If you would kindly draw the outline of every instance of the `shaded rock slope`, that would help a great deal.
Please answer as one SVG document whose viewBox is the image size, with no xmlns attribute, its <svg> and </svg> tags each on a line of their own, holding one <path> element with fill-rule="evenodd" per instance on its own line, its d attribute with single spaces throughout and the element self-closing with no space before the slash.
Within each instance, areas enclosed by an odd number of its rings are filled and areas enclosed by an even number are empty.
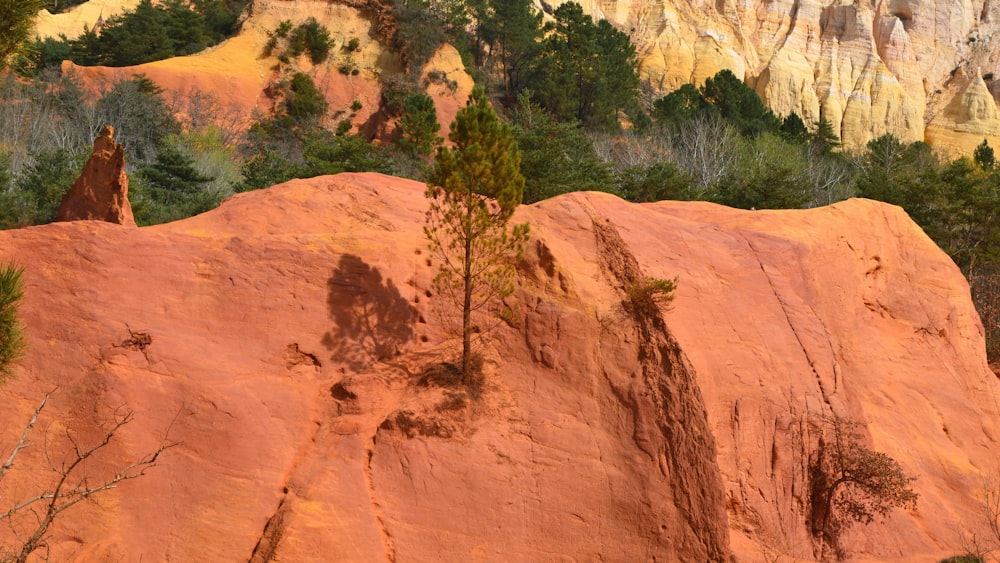
<svg viewBox="0 0 1000 563">
<path fill-rule="evenodd" d="M 986 364 L 982 329 L 960 272 L 898 208 L 859 199 L 808 211 L 739 211 L 703 203 L 630 204 L 600 192 L 570 194 L 517 210 L 532 226 L 532 240 L 519 270 L 518 321 L 498 327 L 485 352 L 483 395 L 473 399 L 429 368 L 453 353 L 421 230 L 426 206 L 422 184 L 375 174 L 348 174 L 300 180 L 233 197 L 212 212 L 175 223 L 138 229 L 93 220 L 0 231 L 0 258 L 25 266 L 27 352 L 14 381 L 0 388 L 0 445 L 12 444 L 43 392 L 56 388 L 35 443 L 4 482 L 4 499 L 38 488 L 49 450 L 67 425 L 86 440 L 123 404 L 137 413 L 121 437 L 86 469 L 95 477 L 167 440 L 179 442 L 148 475 L 66 513 L 49 541 L 53 559 L 87 561 L 542 561 L 555 560 L 658 561 L 757 561 L 774 552 L 809 560 L 814 556 L 807 523 L 806 472 L 810 432 L 821 417 L 836 414 L 860 420 L 871 445 L 899 459 L 921 497 L 916 511 L 894 510 L 883 523 L 850 531 L 841 542 L 849 559 L 871 561 L 932 561 L 961 550 L 955 524 L 978 525 L 982 479 L 996 472 L 999 385 Z M 645 276 L 680 279 L 672 306 L 638 311 L 625 301 L 626 289 Z"/>
</svg>

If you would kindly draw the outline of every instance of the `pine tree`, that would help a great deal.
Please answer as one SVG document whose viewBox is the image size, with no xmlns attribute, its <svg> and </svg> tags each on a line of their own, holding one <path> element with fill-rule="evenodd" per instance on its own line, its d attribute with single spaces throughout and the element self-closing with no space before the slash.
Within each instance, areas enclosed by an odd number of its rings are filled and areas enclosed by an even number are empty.
<svg viewBox="0 0 1000 563">
<path fill-rule="evenodd" d="M 8 1 L 0 1 L 0 69 L 5 68 L 12 56 L 18 53 L 31 38 L 34 26 L 35 15 L 44 7 L 44 2 L 40 0 L 10 0 Z"/>
<path fill-rule="evenodd" d="M 490 46 L 490 53 L 496 53 L 495 57 L 491 57 L 503 73 L 506 99 L 512 98 L 521 88 L 521 75 L 538 50 L 538 42 L 542 35 L 542 13 L 535 9 L 531 0 L 488 0 L 479 4 L 478 25 L 478 33 L 481 41 Z"/>
<path fill-rule="evenodd" d="M 987 139 L 984 139 L 982 143 L 975 148 L 973 155 L 974 160 L 979 167 L 984 170 L 989 171 L 993 169 L 996 163 L 996 160 L 994 150 L 989 145 Z"/>
<path fill-rule="evenodd" d="M 404 102 L 404 112 L 399 122 L 400 137 L 398 143 L 403 149 L 412 155 L 427 159 L 432 155 L 435 146 L 443 140 L 437 134 L 440 128 L 433 99 L 425 93 L 417 93 L 407 97 Z"/>
<path fill-rule="evenodd" d="M 12 264 L 2 264 L 0 268 L 0 384 L 4 383 L 12 374 L 10 365 L 23 354 L 24 343 L 22 332 L 22 326 L 17 316 L 17 306 L 23 295 L 22 269 Z"/>
<path fill-rule="evenodd" d="M 616 29 L 606 19 L 595 23 L 577 2 L 567 2 L 554 10 L 554 20 L 544 25 L 546 35 L 540 46 L 540 51 L 532 64 L 530 80 L 536 99 L 544 108 L 563 121 L 576 120 L 589 129 L 616 129 L 618 125 L 618 111 L 633 107 L 638 97 L 640 83 L 637 71 L 637 54 L 627 35 Z"/>
<path fill-rule="evenodd" d="M 430 204 L 426 219 L 425 232 L 432 252 L 441 262 L 434 282 L 436 291 L 462 307 L 462 350 L 461 372 L 466 385 L 474 382 L 472 348 L 473 314 L 482 311 L 496 312 L 502 300 L 514 292 L 514 260 L 521 256 L 528 233 L 528 224 L 516 225 L 508 232 L 507 224 L 522 199 L 524 179 L 519 170 L 520 154 L 509 126 L 500 121 L 480 86 L 473 90 L 466 107 L 460 110 L 450 129 L 449 139 L 454 147 L 440 147 L 427 182 L 426 195 Z"/>
</svg>

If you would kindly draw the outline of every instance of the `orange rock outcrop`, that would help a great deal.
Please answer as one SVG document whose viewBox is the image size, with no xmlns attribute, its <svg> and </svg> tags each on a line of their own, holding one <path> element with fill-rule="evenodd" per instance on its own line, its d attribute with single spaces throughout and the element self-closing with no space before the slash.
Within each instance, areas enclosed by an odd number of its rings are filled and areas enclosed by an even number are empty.
<svg viewBox="0 0 1000 563">
<path fill-rule="evenodd" d="M 981 484 L 997 471 L 999 383 L 986 364 L 982 329 L 960 272 L 899 208 L 860 199 L 806 211 L 740 211 L 703 203 L 631 204 L 603 193 L 575 193 L 519 209 L 515 220 L 531 222 L 532 238 L 519 272 L 518 320 L 495 329 L 486 348 L 482 397 L 470 398 L 429 368 L 452 354 L 421 229 L 426 205 L 421 184 L 372 173 L 306 179 L 232 197 L 214 211 L 172 224 L 125 230 L 99 222 L 72 222 L 0 232 L 0 260 L 15 260 L 25 268 L 27 353 L 13 382 L 0 388 L 0 444 L 9 448 L 42 393 L 57 387 L 35 442 L 0 486 L 7 500 L 36 490 L 67 426 L 85 441 L 123 404 L 136 411 L 135 420 L 87 471 L 95 478 L 165 441 L 179 441 L 146 476 L 66 512 L 48 541 L 53 559 L 61 560 L 518 561 L 556 559 L 627 561 L 759 561 L 765 552 L 812 560 L 805 466 L 814 422 L 833 413 L 863 422 L 866 441 L 898 460 L 921 496 L 916 511 L 892 510 L 885 522 L 854 528 L 843 537 L 847 557 L 868 561 L 934 561 L 962 550 L 955 525 L 980 526 Z M 627 289 L 646 276 L 679 279 L 671 306 L 638 312 L 626 300 Z"/>
<path fill-rule="evenodd" d="M 124 146 L 115 142 L 113 126 L 106 126 L 95 140 L 93 150 L 81 174 L 72 187 L 64 196 L 59 207 L 56 221 L 97 220 L 131 226 L 136 226 L 130 202 L 128 198 L 128 177 L 126 173 Z"/>
</svg>

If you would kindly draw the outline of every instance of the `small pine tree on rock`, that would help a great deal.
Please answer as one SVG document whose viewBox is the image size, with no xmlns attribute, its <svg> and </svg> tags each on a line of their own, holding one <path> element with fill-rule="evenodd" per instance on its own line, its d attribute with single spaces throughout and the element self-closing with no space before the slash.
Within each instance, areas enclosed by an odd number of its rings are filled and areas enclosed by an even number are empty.
<svg viewBox="0 0 1000 563">
<path fill-rule="evenodd" d="M 519 172 L 520 155 L 510 127 L 498 118 L 481 87 L 476 87 L 470 96 L 468 105 L 460 111 L 450 128 L 449 139 L 453 146 L 439 148 L 428 178 L 426 195 L 430 204 L 426 217 L 425 231 L 432 253 L 441 262 L 434 283 L 436 291 L 462 309 L 461 328 L 463 347 L 460 369 L 465 383 L 472 384 L 474 359 L 472 351 L 473 315 L 479 312 L 497 312 L 502 300 L 514 292 L 515 262 L 522 254 L 528 235 L 528 224 L 517 225 L 508 231 L 507 224 L 522 199 L 525 178 Z"/>
</svg>

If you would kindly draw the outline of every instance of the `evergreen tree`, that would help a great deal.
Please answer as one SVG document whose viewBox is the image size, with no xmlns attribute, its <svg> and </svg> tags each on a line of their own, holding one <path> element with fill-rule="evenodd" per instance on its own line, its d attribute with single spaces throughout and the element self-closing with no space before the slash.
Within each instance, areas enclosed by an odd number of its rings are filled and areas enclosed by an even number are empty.
<svg viewBox="0 0 1000 563">
<path fill-rule="evenodd" d="M 524 203 L 533 203 L 559 194 L 577 191 L 614 191 L 615 183 L 608 166 L 597 157 L 590 139 L 575 122 L 560 122 L 530 99 L 530 92 L 523 92 L 518 98 L 518 106 L 511 116 L 513 131 L 521 157 L 520 170 L 525 179 Z"/>
<path fill-rule="evenodd" d="M 6 67 L 12 57 L 20 51 L 32 36 L 36 14 L 44 7 L 44 0 L 5 0 L 0 2 L 0 70 Z"/>
<path fill-rule="evenodd" d="M 10 264 L 2 264 L 0 268 L 0 384 L 5 383 L 12 375 L 11 364 L 23 354 L 24 342 L 22 332 L 22 325 L 17 316 L 17 304 L 23 297 L 22 269 Z"/>
<path fill-rule="evenodd" d="M 401 148 L 412 156 L 426 159 L 432 155 L 435 147 L 444 140 L 437 135 L 440 128 L 433 99 L 425 93 L 417 93 L 407 97 L 403 103 L 404 111 L 399 123 L 399 144 Z"/>
<path fill-rule="evenodd" d="M 320 130 L 311 133 L 305 140 L 303 154 L 306 165 L 306 169 L 301 177 L 310 177 L 348 172 L 364 172 L 368 171 L 391 174 L 395 171 L 393 164 L 385 151 L 367 141 L 362 137 L 354 135 L 336 135 L 324 130 Z"/>
<path fill-rule="evenodd" d="M 605 20 L 595 23 L 589 15 L 584 14 L 581 6 L 573 1 L 561 5 L 554 12 L 555 20 L 545 25 L 546 35 L 531 70 L 531 83 L 535 91 L 535 99 L 561 121 L 577 121 L 586 128 L 615 129 L 618 125 L 618 111 L 633 107 L 638 95 L 639 83 L 636 52 L 627 35 L 617 30 Z"/>
<path fill-rule="evenodd" d="M 698 116 L 703 116 L 709 113 L 709 107 L 699 91 L 694 85 L 687 83 L 676 90 L 655 101 L 653 115 L 656 120 L 663 124 L 676 124 L 686 122 Z"/>
<path fill-rule="evenodd" d="M 523 83 L 522 73 L 538 51 L 538 42 L 542 35 L 542 13 L 535 10 L 531 0 L 487 0 L 482 3 L 477 17 L 478 23 L 478 33 L 480 40 L 488 46 L 492 57 L 503 76 L 504 91 L 508 100 L 521 90 Z"/>
<path fill-rule="evenodd" d="M 322 92 L 318 89 L 310 76 L 302 72 L 298 72 L 293 75 L 287 95 L 286 106 L 288 115 L 297 123 L 303 125 L 314 125 L 324 116 L 328 108 L 328 104 Z"/>
<path fill-rule="evenodd" d="M 219 198 L 206 190 L 207 186 L 214 178 L 199 172 L 195 167 L 193 159 L 172 142 L 168 142 L 161 147 L 152 163 L 141 165 L 138 170 L 138 176 L 140 180 L 130 192 L 132 199 L 136 204 L 134 209 L 137 223 L 144 225 L 164 223 L 199 214 L 214 208 L 219 202 Z"/>
<path fill-rule="evenodd" d="M 32 162 L 21 171 L 14 183 L 14 190 L 24 195 L 28 208 L 24 210 L 30 215 L 28 219 L 31 224 L 42 224 L 54 221 L 63 197 L 71 188 L 79 175 L 83 163 L 68 150 L 64 149 L 38 151 L 32 155 Z"/>
<path fill-rule="evenodd" d="M 974 161 L 982 170 L 990 171 L 994 168 L 996 161 L 994 150 L 989 145 L 987 139 L 984 139 L 982 143 L 975 148 L 973 155 Z"/>
<path fill-rule="evenodd" d="M 794 111 L 783 119 L 780 129 L 780 133 L 784 139 L 797 144 L 804 144 L 809 140 L 810 136 L 809 132 L 801 118 Z"/>
<path fill-rule="evenodd" d="M 834 132 L 832 124 L 823 116 L 819 121 L 815 122 L 815 129 L 809 137 L 809 141 L 810 149 L 816 153 L 822 155 L 827 155 L 831 153 L 834 148 L 840 146 L 839 136 Z"/>
<path fill-rule="evenodd" d="M 472 342 L 473 314 L 484 310 L 495 310 L 502 299 L 514 292 L 514 260 L 521 256 L 528 233 L 528 224 L 518 225 L 508 232 L 507 224 L 522 199 L 524 179 L 519 171 L 520 155 L 509 126 L 501 122 L 490 105 L 481 87 L 475 87 L 466 107 L 460 110 L 450 129 L 449 139 L 453 146 L 439 148 L 428 178 L 426 195 L 430 204 L 426 219 L 425 231 L 433 255 L 441 261 L 434 283 L 438 292 L 462 308 L 461 330 L 463 347 L 460 369 L 466 385 L 474 383 Z"/>
<path fill-rule="evenodd" d="M 765 106 L 756 92 L 745 84 L 728 69 L 724 69 L 706 80 L 700 91 L 705 102 L 717 109 L 722 117 L 733 122 L 744 136 L 754 136 L 766 132 L 778 132 L 782 122 Z"/>
</svg>

